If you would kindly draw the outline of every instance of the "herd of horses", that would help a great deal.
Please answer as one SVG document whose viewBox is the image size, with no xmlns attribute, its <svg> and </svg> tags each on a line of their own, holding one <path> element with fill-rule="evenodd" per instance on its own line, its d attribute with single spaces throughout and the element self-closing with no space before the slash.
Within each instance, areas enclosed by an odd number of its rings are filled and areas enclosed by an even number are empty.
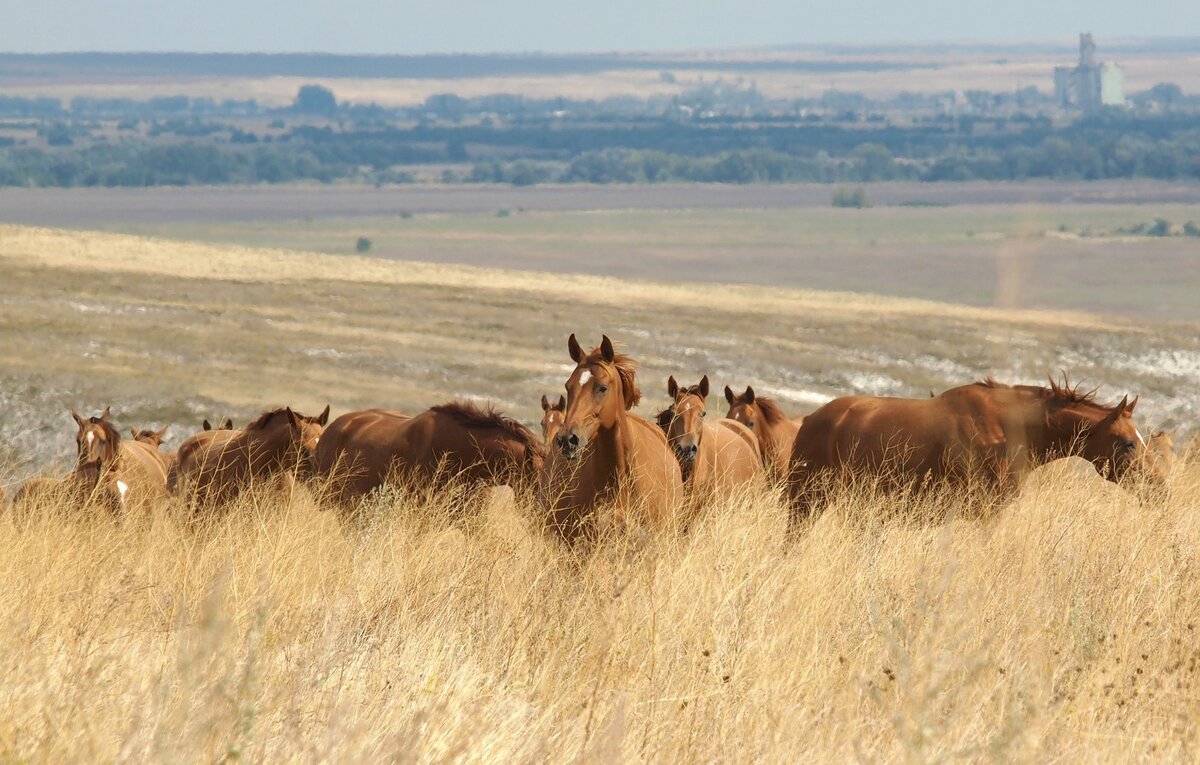
<svg viewBox="0 0 1200 765">
<path fill-rule="evenodd" d="M 286 407 L 268 411 L 239 430 L 228 420 L 215 428 L 207 421 L 173 453 L 161 449 L 165 431 L 131 429 L 125 439 L 111 421 L 109 409 L 88 419 L 75 413 L 77 456 L 73 471 L 64 478 L 31 478 L 14 494 L 13 505 L 21 506 L 52 494 L 60 501 L 107 504 L 116 510 L 175 494 L 197 509 L 229 504 L 250 487 L 314 479 L 333 505 L 351 510 L 385 484 L 428 490 L 454 481 L 532 487 L 550 530 L 571 542 L 609 525 L 644 524 L 654 527 L 683 527 L 711 500 L 756 487 L 784 486 L 793 528 L 818 509 L 832 477 L 867 476 L 896 489 L 940 482 L 959 484 L 980 480 L 997 490 L 1015 489 L 1020 478 L 1038 464 L 1067 455 L 1087 459 L 1103 477 L 1116 481 L 1143 462 L 1148 446 L 1133 421 L 1137 398 L 1109 406 L 1065 380 L 1044 386 L 1004 385 L 989 378 L 920 399 L 861 396 L 838 397 L 805 416 L 789 416 L 772 400 L 747 387 L 741 394 L 725 387 L 726 416 L 708 417 L 709 379 L 686 386 L 667 380 L 671 403 L 652 421 L 631 412 L 641 399 L 636 363 L 604 336 L 600 345 L 586 352 L 572 333 L 567 348 L 574 366 L 556 402 L 542 395 L 542 438 L 503 413 L 462 402 L 445 403 L 413 416 L 385 408 L 351 411 L 329 422 L 329 409 L 310 417 Z"/>
</svg>

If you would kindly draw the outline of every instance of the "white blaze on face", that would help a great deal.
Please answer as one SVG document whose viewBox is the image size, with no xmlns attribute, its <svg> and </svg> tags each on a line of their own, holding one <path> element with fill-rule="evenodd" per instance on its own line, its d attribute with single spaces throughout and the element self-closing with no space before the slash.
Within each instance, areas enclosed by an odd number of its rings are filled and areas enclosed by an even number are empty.
<svg viewBox="0 0 1200 765">
<path fill-rule="evenodd" d="M 1139 442 L 1144 449 L 1148 445 L 1139 430 L 1135 427 L 1135 433 Z"/>
<path fill-rule="evenodd" d="M 584 370 L 580 376 L 579 383 L 581 386 L 586 384 L 591 380 L 592 376 L 590 370 Z"/>
<path fill-rule="evenodd" d="M 92 445 L 95 439 L 95 434 L 89 431 L 86 435 L 86 441 L 89 447 Z"/>
<path fill-rule="evenodd" d="M 129 489 L 128 484 L 121 480 L 116 480 L 116 486 L 118 490 L 120 501 L 124 503 L 126 495 Z"/>
</svg>

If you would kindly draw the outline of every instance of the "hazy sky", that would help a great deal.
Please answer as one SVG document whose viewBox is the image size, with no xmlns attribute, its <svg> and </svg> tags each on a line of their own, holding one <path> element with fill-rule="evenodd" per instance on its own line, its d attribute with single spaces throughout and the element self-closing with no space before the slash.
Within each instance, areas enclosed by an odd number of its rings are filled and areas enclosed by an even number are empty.
<svg viewBox="0 0 1200 765">
<path fill-rule="evenodd" d="M 1072 38 L 1080 31 L 1093 30 L 1101 44 L 1104 37 L 1200 35 L 1200 0 L 1083 1 L 1077 0 L 823 0 L 696 0 L 668 2 L 641 0 L 204 0 L 0 0 L 0 50 L 26 52 L 95 50 L 282 51 L 357 53 L 396 53 L 658 49 L 800 43 Z"/>
</svg>

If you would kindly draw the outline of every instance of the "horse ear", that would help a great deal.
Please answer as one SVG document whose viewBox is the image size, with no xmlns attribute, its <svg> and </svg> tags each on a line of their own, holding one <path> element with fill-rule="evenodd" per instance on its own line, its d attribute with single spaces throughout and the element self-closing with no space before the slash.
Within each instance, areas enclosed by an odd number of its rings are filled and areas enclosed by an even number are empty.
<svg viewBox="0 0 1200 765">
<path fill-rule="evenodd" d="M 106 406 L 100 418 L 100 422 L 107 422 L 109 418 L 110 414 L 110 406 Z"/>
<path fill-rule="evenodd" d="M 1134 399 L 1130 402 L 1126 408 L 1126 411 L 1131 415 L 1132 415 L 1140 399 L 1140 395 L 1134 397 Z"/>
<path fill-rule="evenodd" d="M 699 384 L 699 390 L 701 397 L 706 399 L 710 392 L 708 375 L 704 375 Z"/>
<path fill-rule="evenodd" d="M 330 406 L 328 403 L 321 414 L 313 421 L 316 424 L 323 426 L 327 424 L 330 413 Z"/>
<path fill-rule="evenodd" d="M 731 405 L 734 403 L 735 396 L 731 388 L 727 385 L 725 388 L 725 397 L 728 403 Z"/>
<path fill-rule="evenodd" d="M 131 425 L 130 429 L 130 433 L 132 437 L 136 439 L 137 435 L 137 428 Z"/>
<path fill-rule="evenodd" d="M 301 424 L 301 417 L 289 407 L 286 408 L 286 412 L 289 419 L 290 426 L 294 428 L 299 428 Z"/>
<path fill-rule="evenodd" d="M 747 386 L 745 393 L 742 395 L 747 403 L 753 403 L 755 399 L 755 393 L 752 387 Z"/>
<path fill-rule="evenodd" d="M 83 426 L 83 420 L 73 408 L 71 411 L 71 415 L 74 420 L 81 429 Z"/>
<path fill-rule="evenodd" d="M 155 433 L 156 437 L 161 441 L 165 436 L 170 426 L 164 426 L 164 427 Z"/>
<path fill-rule="evenodd" d="M 212 425 L 208 419 L 204 419 L 202 423 L 202 427 L 203 431 L 208 431 L 212 430 Z"/>
<path fill-rule="evenodd" d="M 224 424 L 224 429 L 229 430 L 233 430 L 233 423 L 231 418 L 227 418 Z"/>
<path fill-rule="evenodd" d="M 668 378 L 667 387 L 668 393 L 670 398 L 675 399 L 678 391 L 678 387 L 677 383 L 673 375 Z"/>
<path fill-rule="evenodd" d="M 584 358 L 584 353 L 574 333 L 572 333 L 568 340 L 568 348 L 570 356 L 577 364 L 581 363 Z"/>
<path fill-rule="evenodd" d="M 566 406 L 566 399 L 564 395 L 560 394 L 558 402 L 555 409 L 565 412 Z"/>
<path fill-rule="evenodd" d="M 543 411 L 549 411 L 551 407 L 547 398 L 545 394 L 541 395 L 541 407 Z"/>
<path fill-rule="evenodd" d="M 611 341 L 607 335 L 603 335 L 601 345 L 600 347 L 603 359 L 609 363 L 613 362 L 615 358 L 615 351 Z"/>
</svg>

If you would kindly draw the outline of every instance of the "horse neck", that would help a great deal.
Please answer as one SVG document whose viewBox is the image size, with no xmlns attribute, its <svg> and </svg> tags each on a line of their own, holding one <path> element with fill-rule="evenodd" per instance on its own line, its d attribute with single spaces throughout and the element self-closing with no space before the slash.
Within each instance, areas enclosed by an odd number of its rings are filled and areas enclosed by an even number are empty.
<svg viewBox="0 0 1200 765">
<path fill-rule="evenodd" d="M 599 482 L 604 485 L 619 484 L 629 472 L 629 457 L 632 451 L 630 426 L 623 399 L 617 402 L 617 414 L 612 426 L 598 429 L 596 437 L 596 446 L 592 451 L 591 459 Z"/>
<path fill-rule="evenodd" d="M 1068 455 L 1078 434 L 1077 419 L 1069 415 L 1067 408 L 1051 413 L 1045 401 L 1036 400 L 1023 403 L 1020 409 L 1024 430 L 1025 442 L 1032 456 L 1037 459 L 1044 459 L 1053 454 Z"/>
<path fill-rule="evenodd" d="M 242 432 L 239 437 L 252 465 L 259 465 L 285 462 L 292 457 L 293 452 L 299 453 L 299 447 L 294 442 L 290 423 L 282 426 L 269 424 L 264 428 Z"/>
</svg>

